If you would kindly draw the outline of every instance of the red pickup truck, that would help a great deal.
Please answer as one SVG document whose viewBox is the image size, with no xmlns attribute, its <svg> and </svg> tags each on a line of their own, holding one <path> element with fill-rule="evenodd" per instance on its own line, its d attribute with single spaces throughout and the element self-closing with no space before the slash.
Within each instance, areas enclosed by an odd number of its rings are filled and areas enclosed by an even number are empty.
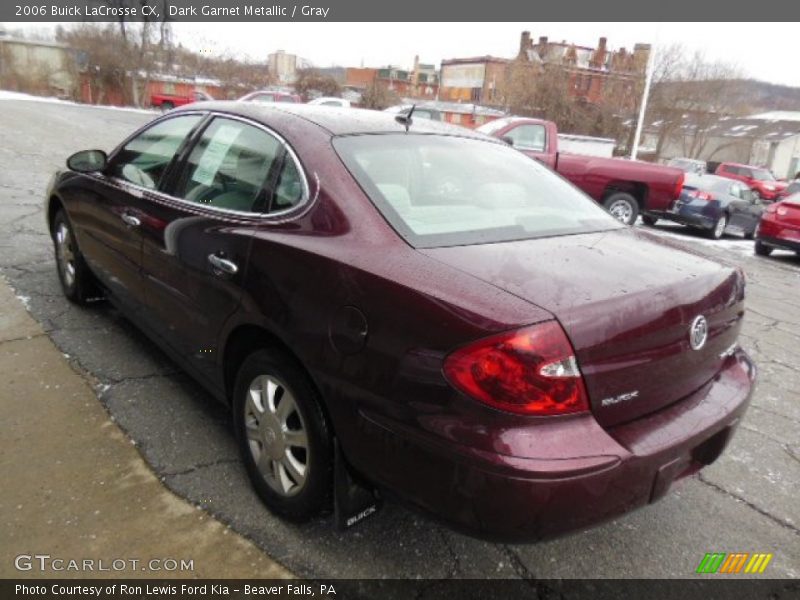
<svg viewBox="0 0 800 600">
<path fill-rule="evenodd" d="M 152 94 L 150 100 L 150 106 L 159 108 L 164 111 L 170 110 L 173 108 L 196 102 L 214 100 L 209 94 L 201 91 L 195 91 L 188 95 L 160 94 Z"/>
<path fill-rule="evenodd" d="M 520 117 L 509 117 L 495 120 L 480 126 L 477 130 L 504 140 L 526 154 L 546 164 L 604 206 L 611 214 L 624 223 L 632 225 L 640 213 L 647 224 L 655 224 L 659 214 L 669 211 L 681 192 L 684 180 L 684 172 L 680 169 L 636 161 L 562 153 L 558 151 L 557 126 L 551 121 Z"/>
</svg>

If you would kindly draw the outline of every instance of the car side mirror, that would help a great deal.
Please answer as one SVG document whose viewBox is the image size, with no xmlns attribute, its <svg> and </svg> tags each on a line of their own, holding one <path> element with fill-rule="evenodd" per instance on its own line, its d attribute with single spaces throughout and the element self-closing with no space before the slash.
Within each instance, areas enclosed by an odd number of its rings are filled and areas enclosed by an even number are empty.
<svg viewBox="0 0 800 600">
<path fill-rule="evenodd" d="M 513 148 L 514 144 L 514 139 L 509 136 L 502 136 L 500 139 L 505 143 Z"/>
<path fill-rule="evenodd" d="M 99 172 L 104 170 L 108 163 L 108 155 L 102 150 L 83 150 L 71 155 L 67 160 L 67 166 L 70 170 L 81 173 L 86 173 Z"/>
</svg>

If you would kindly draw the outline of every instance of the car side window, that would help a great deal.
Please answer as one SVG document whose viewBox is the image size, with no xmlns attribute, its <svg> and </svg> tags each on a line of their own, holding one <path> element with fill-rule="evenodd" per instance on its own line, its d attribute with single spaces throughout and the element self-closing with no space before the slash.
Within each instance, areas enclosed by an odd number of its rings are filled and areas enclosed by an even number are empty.
<svg viewBox="0 0 800 600">
<path fill-rule="evenodd" d="M 111 167 L 111 175 L 149 189 L 157 189 L 170 163 L 186 137 L 202 118 L 200 115 L 187 115 L 172 118 L 158 122 L 129 141 L 114 158 Z"/>
<path fill-rule="evenodd" d="M 207 127 L 192 150 L 174 195 L 189 201 L 224 209 L 245 212 L 261 212 L 266 202 L 264 191 L 271 172 L 283 150 L 281 142 L 273 136 L 261 129 L 238 121 L 218 117 Z"/>
<path fill-rule="evenodd" d="M 545 148 L 545 128 L 541 125 L 521 125 L 514 128 L 505 135 L 512 139 L 515 148 L 544 152 Z"/>
<path fill-rule="evenodd" d="M 275 193 L 270 207 L 269 212 L 275 212 L 288 209 L 299 204 L 303 197 L 304 190 L 301 176 L 296 163 L 291 156 L 287 154 L 275 189 Z"/>
</svg>

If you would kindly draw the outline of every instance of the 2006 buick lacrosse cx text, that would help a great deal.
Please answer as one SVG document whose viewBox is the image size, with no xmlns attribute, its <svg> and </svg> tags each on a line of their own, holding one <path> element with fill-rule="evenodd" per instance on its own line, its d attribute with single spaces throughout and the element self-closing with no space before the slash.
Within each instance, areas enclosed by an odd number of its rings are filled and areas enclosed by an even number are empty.
<svg viewBox="0 0 800 600">
<path fill-rule="evenodd" d="M 567 181 L 501 141 L 458 127 L 405 115 L 305 105 L 208 102 L 175 109 L 143 127 L 110 153 L 92 149 L 72 155 L 47 190 L 46 213 L 63 292 L 79 305 L 102 293 L 231 410 L 239 448 L 252 485 L 270 510 L 290 520 L 304 520 L 330 509 L 337 475 L 346 472 L 474 535 L 509 540 L 537 540 L 597 523 L 661 498 L 674 482 L 717 460 L 746 411 L 756 376 L 755 366 L 736 342 L 744 314 L 744 273 L 672 247 L 650 234 L 624 226 Z"/>
</svg>

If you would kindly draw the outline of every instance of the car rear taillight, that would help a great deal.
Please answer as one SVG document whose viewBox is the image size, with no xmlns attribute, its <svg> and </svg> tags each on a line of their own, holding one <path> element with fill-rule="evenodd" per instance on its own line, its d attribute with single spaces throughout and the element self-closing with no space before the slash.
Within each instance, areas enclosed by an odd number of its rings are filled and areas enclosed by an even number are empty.
<svg viewBox="0 0 800 600">
<path fill-rule="evenodd" d="M 680 196 L 684 186 L 685 180 L 685 174 L 681 173 L 676 184 L 673 195 L 673 198 L 677 198 Z"/>
<path fill-rule="evenodd" d="M 445 376 L 458 389 L 481 402 L 498 409 L 519 414 L 545 416 L 568 414 L 589 411 L 589 405 L 582 377 L 571 345 L 560 325 L 554 320 L 486 338 L 455 351 L 446 358 L 444 365 Z"/>
<path fill-rule="evenodd" d="M 689 194 L 693 198 L 705 201 L 710 201 L 714 199 L 713 194 L 699 190 L 695 190 Z"/>
</svg>

